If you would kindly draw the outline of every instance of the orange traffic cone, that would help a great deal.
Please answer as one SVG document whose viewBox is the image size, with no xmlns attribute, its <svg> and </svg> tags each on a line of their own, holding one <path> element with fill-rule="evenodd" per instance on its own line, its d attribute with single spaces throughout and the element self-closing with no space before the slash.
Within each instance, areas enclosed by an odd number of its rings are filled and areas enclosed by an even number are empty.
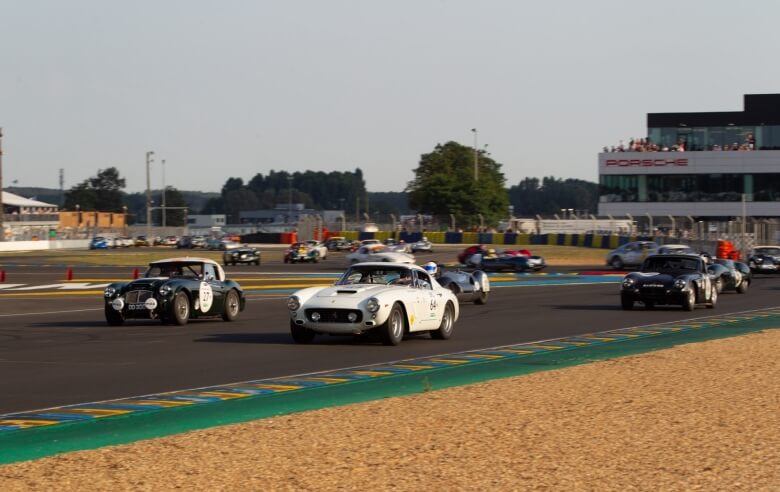
<svg viewBox="0 0 780 492">
<path fill-rule="evenodd" d="M 66 280 L 68 281 L 72 281 L 73 277 L 73 272 L 72 268 L 68 268 L 66 275 Z"/>
</svg>

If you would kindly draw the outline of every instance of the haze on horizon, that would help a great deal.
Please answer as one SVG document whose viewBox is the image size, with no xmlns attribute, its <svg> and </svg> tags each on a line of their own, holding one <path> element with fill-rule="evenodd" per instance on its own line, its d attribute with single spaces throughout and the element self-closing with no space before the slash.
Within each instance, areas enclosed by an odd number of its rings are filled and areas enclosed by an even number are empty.
<svg viewBox="0 0 780 492">
<path fill-rule="evenodd" d="M 369 191 L 403 191 L 422 154 L 451 139 L 472 146 L 476 127 L 479 145 L 501 164 L 510 187 L 529 175 L 597 180 L 596 155 L 602 147 L 645 135 L 647 112 L 741 111 L 743 94 L 778 92 L 779 68 L 771 61 L 780 4 L 764 0 L 743 5 L 722 1 L 659 1 L 652 4 L 614 0 L 543 2 L 436 0 L 369 2 L 351 0 L 282 2 L 240 0 L 224 3 L 184 0 L 121 2 L 90 0 L 3 1 L 0 35 L 0 127 L 4 128 L 3 185 L 59 187 L 59 168 L 64 168 L 66 190 L 112 165 L 126 178 L 128 192 L 145 190 L 145 152 L 153 150 L 152 188 L 162 187 L 161 159 L 165 159 L 165 184 L 183 190 L 219 191 L 228 177 L 250 178 L 271 171 L 363 171 Z"/>
</svg>

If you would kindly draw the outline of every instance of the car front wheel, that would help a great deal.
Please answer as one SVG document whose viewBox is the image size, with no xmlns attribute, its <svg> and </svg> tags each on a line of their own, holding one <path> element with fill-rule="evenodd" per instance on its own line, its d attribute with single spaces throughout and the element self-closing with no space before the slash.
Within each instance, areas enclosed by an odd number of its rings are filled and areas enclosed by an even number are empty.
<svg viewBox="0 0 780 492">
<path fill-rule="evenodd" d="M 693 311 L 695 308 L 696 298 L 695 289 L 692 285 L 687 294 L 683 304 L 683 308 L 687 311 Z"/>
<path fill-rule="evenodd" d="M 621 297 L 621 306 L 623 310 L 631 310 L 633 309 L 634 301 L 629 297 L 625 295 L 624 295 L 622 296 Z"/>
<path fill-rule="evenodd" d="M 190 308 L 189 303 L 189 299 L 186 293 L 180 291 L 174 298 L 172 309 L 172 320 L 178 325 L 185 325 L 188 321 Z"/>
<path fill-rule="evenodd" d="M 620 257 L 616 256 L 614 257 L 613 257 L 610 263 L 611 266 L 616 270 L 622 270 L 624 266 L 624 264 Z"/>
<path fill-rule="evenodd" d="M 117 311 L 110 306 L 105 306 L 105 315 L 107 323 L 111 326 L 121 326 L 124 322 L 124 318 L 121 313 Z"/>
<path fill-rule="evenodd" d="M 403 338 L 405 326 L 405 323 L 403 310 L 397 302 L 391 310 L 390 314 L 382 329 L 383 343 L 386 345 L 390 345 L 394 346 L 400 344 Z"/>
<path fill-rule="evenodd" d="M 706 305 L 707 308 L 711 309 L 715 307 L 717 302 L 719 292 L 715 286 L 714 285 L 711 289 L 710 299 L 708 303 Z"/>
<path fill-rule="evenodd" d="M 312 342 L 314 338 L 315 334 L 313 331 L 306 328 L 302 326 L 295 324 L 294 321 L 290 320 L 290 325 L 291 335 L 295 343 L 300 344 L 308 344 Z"/>
</svg>

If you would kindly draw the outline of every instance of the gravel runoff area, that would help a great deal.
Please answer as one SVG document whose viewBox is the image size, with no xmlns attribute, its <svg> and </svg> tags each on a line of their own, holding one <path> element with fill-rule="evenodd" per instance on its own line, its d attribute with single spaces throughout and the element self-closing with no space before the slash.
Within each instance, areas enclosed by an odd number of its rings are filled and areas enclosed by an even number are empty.
<svg viewBox="0 0 780 492">
<path fill-rule="evenodd" d="M 636 490 L 779 491 L 780 483 L 780 329 L 738 337 L 691 344 L 647 354 L 416 395 L 302 413 L 96 450 L 73 453 L 0 467 L 0 490 L 76 490 L 242 490 Z"/>
</svg>

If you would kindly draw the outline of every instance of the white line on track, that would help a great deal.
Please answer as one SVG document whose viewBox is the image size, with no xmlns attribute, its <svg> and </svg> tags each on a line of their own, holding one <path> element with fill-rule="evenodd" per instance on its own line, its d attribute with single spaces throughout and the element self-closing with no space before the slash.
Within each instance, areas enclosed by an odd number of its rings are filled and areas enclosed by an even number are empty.
<svg viewBox="0 0 780 492">
<path fill-rule="evenodd" d="M 73 310 L 53 311 L 47 312 L 25 313 L 1 314 L 0 317 L 26 316 L 43 315 L 57 314 L 74 313 L 94 311 L 99 311 L 105 308 L 90 308 L 88 309 Z"/>
</svg>

